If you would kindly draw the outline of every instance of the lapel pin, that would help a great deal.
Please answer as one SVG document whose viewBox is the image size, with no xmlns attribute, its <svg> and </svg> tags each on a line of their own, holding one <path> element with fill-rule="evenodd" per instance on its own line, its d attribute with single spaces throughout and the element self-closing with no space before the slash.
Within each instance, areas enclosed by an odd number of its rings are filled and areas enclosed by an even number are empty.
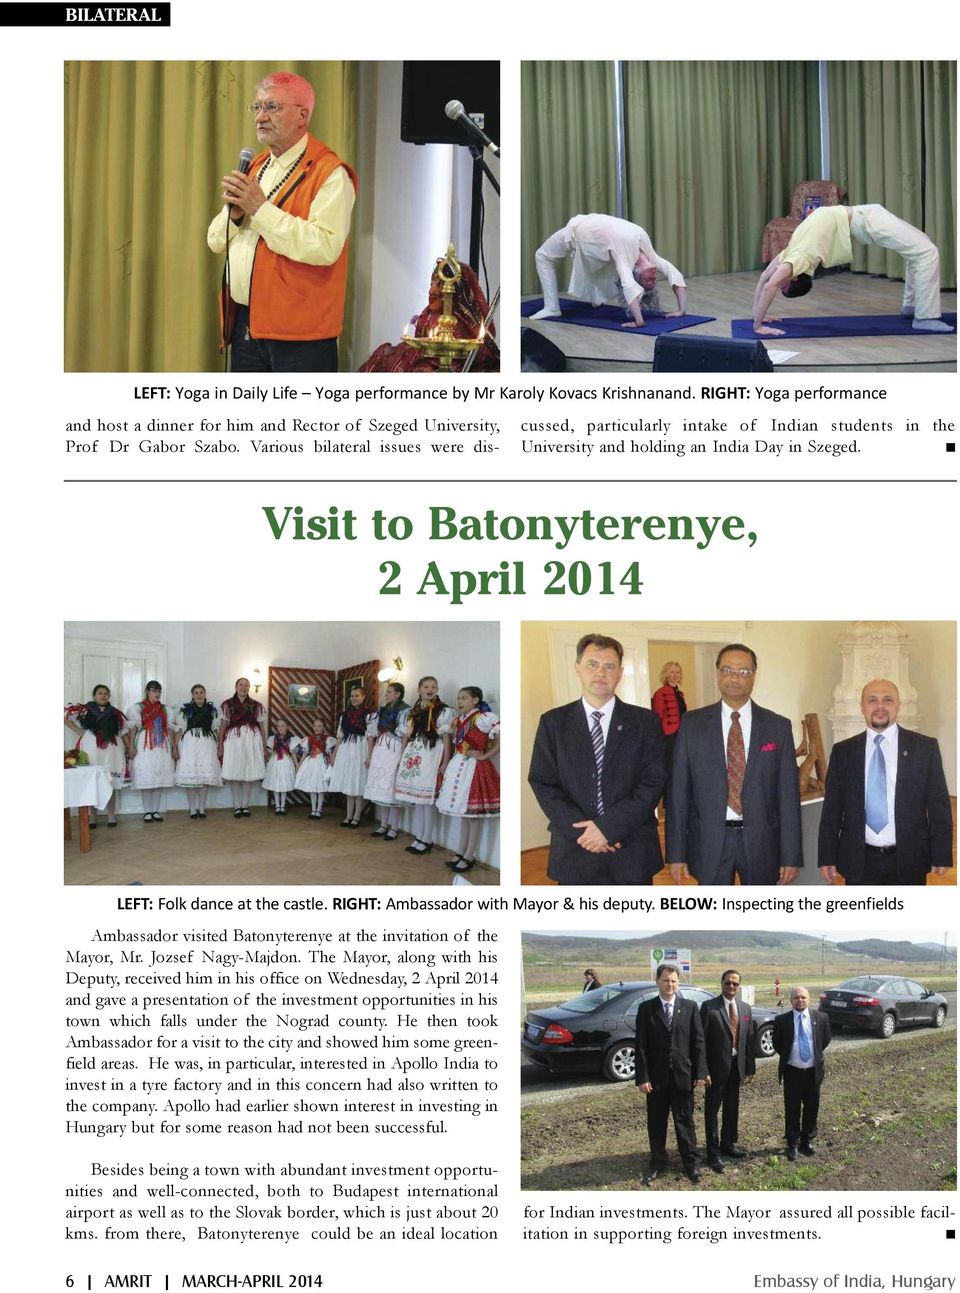
<svg viewBox="0 0 960 1293">
<path fill-rule="evenodd" d="M 617 729 L 616 729 L 618 732 L 623 730 L 622 724 L 618 724 Z"/>
</svg>

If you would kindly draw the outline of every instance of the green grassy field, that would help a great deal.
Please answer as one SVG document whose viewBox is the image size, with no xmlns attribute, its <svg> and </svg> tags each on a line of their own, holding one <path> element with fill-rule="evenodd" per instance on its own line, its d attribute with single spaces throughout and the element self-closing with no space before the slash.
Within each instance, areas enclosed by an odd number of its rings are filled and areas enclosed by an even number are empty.
<svg viewBox="0 0 960 1293">
<path fill-rule="evenodd" d="M 783 1103 L 774 1060 L 760 1063 L 755 1081 L 742 1089 L 739 1140 L 750 1156 L 737 1163 L 729 1162 L 722 1177 L 705 1170 L 697 1192 L 725 1190 L 953 1190 L 956 1185 L 956 1034 L 916 1030 L 888 1041 L 867 1042 L 852 1049 L 827 1052 L 827 1078 L 822 1088 L 817 1157 L 789 1163 L 783 1153 Z M 521 1113 L 521 1187 L 531 1190 L 634 1190 L 640 1188 L 647 1161 L 644 1098 L 634 1085 L 598 1086 L 579 1090 L 575 1099 L 526 1106 Z M 674 1152 L 671 1165 L 679 1170 L 662 1175 L 650 1192 L 690 1189 Z M 702 1140 L 703 1096 L 698 1092 L 696 1122 Z"/>
</svg>

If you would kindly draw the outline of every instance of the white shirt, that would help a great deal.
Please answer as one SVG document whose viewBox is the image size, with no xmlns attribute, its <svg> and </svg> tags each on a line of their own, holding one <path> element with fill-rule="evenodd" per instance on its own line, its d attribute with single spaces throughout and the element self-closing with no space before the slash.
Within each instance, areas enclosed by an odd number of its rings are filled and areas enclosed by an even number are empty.
<svg viewBox="0 0 960 1293">
<path fill-rule="evenodd" d="M 351 180 L 344 167 L 338 166 L 320 188 L 312 202 L 306 219 L 289 214 L 271 201 L 263 203 L 253 216 L 245 216 L 241 226 L 231 225 L 229 244 L 231 297 L 239 304 L 248 306 L 255 250 L 261 236 L 272 251 L 295 261 L 318 266 L 332 266 L 339 258 L 347 238 L 356 194 Z M 308 141 L 306 134 L 279 158 L 271 155 L 259 180 L 263 193 L 269 193 L 299 157 Z M 213 253 L 221 254 L 225 251 L 228 214 L 225 206 L 209 225 L 207 236 L 208 245 Z"/>
<path fill-rule="evenodd" d="M 886 778 L 888 822 L 880 833 L 876 833 L 865 823 L 865 843 L 877 847 L 889 847 L 896 844 L 896 835 L 894 809 L 898 758 L 898 724 L 892 724 L 885 731 L 878 733 L 868 727 L 866 733 L 864 773 L 864 785 L 865 803 L 869 771 L 875 748 L 875 737 L 881 734 L 884 738 L 880 746 L 884 759 Z"/>
<path fill-rule="evenodd" d="M 601 715 L 600 725 L 605 745 L 607 740 L 612 713 L 617 699 L 614 695 L 604 706 L 600 707 L 591 704 L 586 698 L 582 696 L 582 703 L 586 714 L 589 731 L 592 734 L 594 724 L 593 719 L 593 714 L 598 711 Z"/>
<path fill-rule="evenodd" d="M 788 1059 L 788 1064 L 792 1067 L 804 1069 L 814 1067 L 815 1062 L 814 1055 L 814 1043 L 812 1022 L 808 1008 L 801 1012 L 794 1010 L 792 1011 L 794 1023 L 794 1039 Z M 808 1060 L 801 1059 L 799 1049 L 799 1034 L 798 1021 L 802 1018 L 804 1031 L 809 1044 L 810 1056 Z"/>
<path fill-rule="evenodd" d="M 642 299 L 644 290 L 633 277 L 634 268 L 641 251 L 656 266 L 657 272 L 673 287 L 686 285 L 683 276 L 673 265 L 655 252 L 649 234 L 641 227 L 620 218 L 601 214 L 576 215 L 564 229 L 572 244 L 573 263 L 569 292 L 596 305 L 617 298 L 619 288 L 628 307 L 632 301 Z"/>
<path fill-rule="evenodd" d="M 752 701 L 748 699 L 739 711 L 740 717 L 740 724 L 743 737 L 745 765 L 749 754 L 752 717 Z M 724 753 L 726 758 L 727 743 L 732 722 L 733 709 L 725 701 L 721 701 L 721 714 L 722 734 Z M 726 820 L 742 820 L 742 816 L 735 813 L 728 804 L 726 811 Z"/>
<path fill-rule="evenodd" d="M 665 1019 L 672 1024 L 673 1015 L 678 999 L 677 995 L 668 1000 L 658 994 L 658 999 L 661 1011 Z"/>
</svg>

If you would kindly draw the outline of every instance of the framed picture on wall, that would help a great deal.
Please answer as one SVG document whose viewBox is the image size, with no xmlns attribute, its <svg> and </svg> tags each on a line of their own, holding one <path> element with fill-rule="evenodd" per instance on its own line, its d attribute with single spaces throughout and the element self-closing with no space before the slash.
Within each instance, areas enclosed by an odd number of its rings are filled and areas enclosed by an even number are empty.
<svg viewBox="0 0 960 1293">
<path fill-rule="evenodd" d="M 288 687 L 287 703 L 290 709 L 300 711 L 316 711 L 319 703 L 319 687 L 314 684 L 290 683 Z"/>
</svg>

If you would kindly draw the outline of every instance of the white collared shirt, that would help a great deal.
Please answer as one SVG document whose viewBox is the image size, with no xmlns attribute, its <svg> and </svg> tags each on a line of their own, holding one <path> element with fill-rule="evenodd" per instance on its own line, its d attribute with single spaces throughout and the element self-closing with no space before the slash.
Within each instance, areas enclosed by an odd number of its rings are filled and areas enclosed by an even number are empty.
<svg viewBox="0 0 960 1293">
<path fill-rule="evenodd" d="M 672 1023 L 677 1004 L 680 998 L 678 994 L 668 1000 L 663 998 L 662 995 L 658 994 L 658 1000 L 661 1012 Z M 666 1015 L 665 1007 L 669 1007 L 669 1015 Z"/>
<path fill-rule="evenodd" d="M 813 1067 L 815 1063 L 813 1027 L 809 1009 L 800 1012 L 792 1010 L 794 1026 L 794 1039 L 788 1059 L 788 1064 L 792 1067 L 804 1069 Z M 799 1017 L 803 1019 L 803 1023 L 810 1050 L 810 1058 L 806 1060 L 801 1059 L 799 1049 L 799 1036 L 798 1021 Z"/>
<path fill-rule="evenodd" d="M 870 728 L 866 729 L 864 773 L 864 794 L 866 799 L 869 771 L 875 748 L 875 738 L 880 734 L 884 738 L 880 747 L 883 753 L 886 776 L 887 804 L 887 823 L 881 832 L 876 833 L 865 822 L 865 843 L 877 847 L 889 847 L 896 844 L 896 835 L 894 809 L 898 759 L 898 742 L 899 728 L 897 724 L 892 724 L 884 731 L 879 733 Z"/>
<path fill-rule="evenodd" d="M 749 754 L 751 728 L 752 720 L 752 702 L 749 698 L 739 710 L 741 730 L 743 735 L 745 765 Z M 721 701 L 721 717 L 723 745 L 725 758 L 730 729 L 732 725 L 732 709 L 725 701 Z M 742 820 L 742 815 L 735 813 L 728 804 L 726 811 L 726 820 Z"/>
<path fill-rule="evenodd" d="M 607 740 L 613 709 L 616 702 L 616 696 L 612 696 L 604 706 L 600 707 L 592 705 L 585 696 L 581 698 L 587 719 L 588 729 L 592 734 L 593 728 L 593 714 L 598 711 L 601 715 L 600 725 L 605 745 Z"/>
</svg>

